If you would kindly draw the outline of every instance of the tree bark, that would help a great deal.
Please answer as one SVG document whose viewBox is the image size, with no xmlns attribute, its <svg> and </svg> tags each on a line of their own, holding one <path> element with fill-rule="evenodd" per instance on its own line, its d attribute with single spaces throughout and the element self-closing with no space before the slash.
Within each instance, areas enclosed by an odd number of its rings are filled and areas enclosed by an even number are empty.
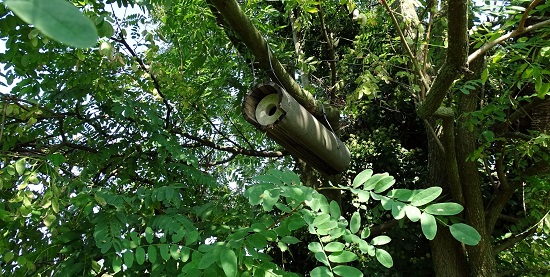
<svg viewBox="0 0 550 277">
<path fill-rule="evenodd" d="M 432 259 L 436 276 L 447 277 L 462 277 L 469 276 L 469 270 L 464 250 L 460 243 L 452 237 L 447 227 L 438 225 L 437 235 L 430 243 L 432 254 Z M 455 135 L 453 133 L 443 134 L 439 132 L 428 136 L 428 147 L 429 155 L 428 160 L 429 182 L 431 186 L 439 186 L 443 188 L 445 194 L 452 194 L 451 187 L 453 184 L 452 180 L 459 177 L 453 174 L 457 170 L 449 170 L 453 165 L 448 156 L 449 149 L 449 145 L 445 145 L 451 140 L 444 138 Z M 436 136 L 443 138 L 443 150 L 436 140 Z M 435 120 L 431 120 L 431 122 L 425 121 L 429 124 L 434 125 Z M 452 130 L 446 130 L 448 133 Z"/>
<path fill-rule="evenodd" d="M 468 159 L 469 155 L 475 151 L 478 134 L 476 130 L 470 131 L 467 125 L 467 115 L 477 109 L 479 96 L 477 91 L 471 91 L 470 94 L 460 94 L 459 98 L 458 115 L 458 121 L 456 143 L 457 158 L 462 187 L 465 203 L 465 214 L 466 222 L 477 230 L 481 236 L 481 240 L 477 246 L 467 246 L 468 260 L 472 276 L 495 276 L 496 272 L 496 266 L 491 241 L 491 235 L 489 234 L 485 219 L 485 213 L 481 187 L 481 180 L 476 163 Z M 466 76 L 464 80 L 470 80 L 479 78 L 484 64 L 483 57 L 474 61 L 469 65 L 474 72 Z"/>
<path fill-rule="evenodd" d="M 425 99 L 418 108 L 418 115 L 422 118 L 427 119 L 437 111 L 451 86 L 466 70 L 468 53 L 468 34 L 467 29 L 468 23 L 467 19 L 468 9 L 468 1 L 464 0 L 448 0 L 448 7 L 447 15 L 448 23 L 448 46 L 446 59 L 443 65 L 440 69 L 433 83 L 429 89 Z"/>
</svg>

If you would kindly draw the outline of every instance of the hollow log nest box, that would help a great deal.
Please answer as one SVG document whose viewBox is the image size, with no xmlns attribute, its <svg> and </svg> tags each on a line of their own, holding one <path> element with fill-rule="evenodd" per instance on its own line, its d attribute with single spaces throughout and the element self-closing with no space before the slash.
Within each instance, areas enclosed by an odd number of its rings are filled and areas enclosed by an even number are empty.
<svg viewBox="0 0 550 277">
<path fill-rule="evenodd" d="M 251 89 L 244 99 L 243 104 L 243 113 L 246 120 L 264 132 L 287 150 L 294 156 L 303 160 L 320 171 L 330 175 L 341 173 L 349 166 L 350 160 L 349 150 L 340 139 L 311 114 L 280 86 L 272 82 L 258 85 Z"/>
</svg>

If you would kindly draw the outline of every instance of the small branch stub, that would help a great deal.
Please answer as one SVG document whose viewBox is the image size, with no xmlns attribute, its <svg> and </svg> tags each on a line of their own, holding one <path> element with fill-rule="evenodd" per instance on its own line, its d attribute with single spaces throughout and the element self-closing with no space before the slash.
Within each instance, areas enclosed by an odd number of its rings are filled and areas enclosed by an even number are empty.
<svg viewBox="0 0 550 277">
<path fill-rule="evenodd" d="M 342 141 L 304 108 L 281 87 L 273 82 L 269 82 L 255 87 L 247 94 L 243 102 L 243 115 L 247 121 L 266 133 L 270 137 L 289 151 L 292 155 L 305 161 L 320 171 L 330 175 L 338 174 L 346 170 L 350 162 L 350 155 L 349 151 Z"/>
</svg>

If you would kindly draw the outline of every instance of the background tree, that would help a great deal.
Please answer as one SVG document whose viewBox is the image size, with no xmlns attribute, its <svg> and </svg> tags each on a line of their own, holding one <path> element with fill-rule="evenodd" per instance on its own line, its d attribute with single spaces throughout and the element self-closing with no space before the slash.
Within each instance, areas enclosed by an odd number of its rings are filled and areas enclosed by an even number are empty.
<svg viewBox="0 0 550 277">
<path fill-rule="evenodd" d="M 502 5 L 467 6 L 467 1 L 455 0 L 444 2 L 294 1 L 274 2 L 252 1 L 117 1 L 74 1 L 96 28 L 101 41 L 92 48 L 72 48 L 49 39 L 48 35 L 76 47 L 81 40 L 67 41 L 45 26 L 22 16 L 13 1 L 4 1 L 17 15 L 0 5 L 0 33 L 6 49 L 2 56 L 4 84 L 10 92 L 1 94 L 2 117 L 0 133 L 1 158 L 0 252 L 3 274 L 101 275 L 105 273 L 124 275 L 206 275 L 248 276 L 307 274 L 322 276 L 398 275 L 487 276 L 513 274 L 545 275 L 549 266 L 546 262 L 549 227 L 547 131 L 548 53 L 547 2 L 507 2 Z M 242 119 L 240 108 L 243 96 L 253 84 L 268 79 L 280 84 L 325 125 L 336 131 L 349 147 L 353 158 L 350 168 L 340 176 L 324 176 L 297 161 Z M 481 242 L 473 247 L 470 229 L 463 229 L 462 220 L 479 231 Z M 463 205 L 464 212 L 454 204 L 430 205 L 438 197 L 440 202 L 452 201 Z M 432 215 L 455 215 L 438 218 L 437 236 Z M 290 169 L 299 172 L 303 187 L 294 173 L 272 169 Z M 142 11 L 122 12 L 138 3 Z M 341 203 L 327 201 L 310 187 Z M 371 174 L 365 167 L 394 176 Z M 41 16 L 56 16 L 43 8 Z M 457 240 L 457 230 L 468 237 Z M 387 191 L 395 180 L 398 189 Z M 409 220 L 422 222 L 418 224 L 403 224 Z M 389 236 L 401 243 L 389 243 Z"/>
</svg>

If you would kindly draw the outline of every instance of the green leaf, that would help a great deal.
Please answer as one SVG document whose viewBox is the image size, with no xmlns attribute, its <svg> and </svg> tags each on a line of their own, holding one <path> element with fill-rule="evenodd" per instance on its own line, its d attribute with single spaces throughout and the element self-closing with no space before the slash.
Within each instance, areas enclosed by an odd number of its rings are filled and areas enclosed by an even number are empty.
<svg viewBox="0 0 550 277">
<path fill-rule="evenodd" d="M 318 242 L 310 242 L 308 245 L 308 249 L 312 252 L 314 253 L 323 252 L 323 249 L 320 243 Z"/>
<path fill-rule="evenodd" d="M 345 234 L 347 230 L 344 228 L 336 228 L 331 230 L 330 230 L 328 234 L 332 240 L 336 239 L 340 237 Z"/>
<path fill-rule="evenodd" d="M 349 251 L 345 250 L 344 251 L 333 253 L 331 255 L 330 254 L 328 258 L 331 262 L 338 263 L 345 263 L 357 260 L 357 255 Z"/>
<path fill-rule="evenodd" d="M 170 246 L 169 253 L 171 257 L 175 260 L 179 260 L 180 258 L 180 254 L 178 245 L 174 244 L 171 244 Z"/>
<path fill-rule="evenodd" d="M 114 273 L 117 273 L 121 271 L 122 267 L 122 261 L 119 256 L 115 256 L 115 257 L 112 262 L 112 268 Z"/>
<path fill-rule="evenodd" d="M 153 264 L 155 263 L 157 259 L 157 256 L 156 247 L 152 245 L 148 247 L 148 254 L 147 254 L 149 262 Z"/>
<path fill-rule="evenodd" d="M 300 216 L 292 216 L 288 218 L 289 222 L 288 223 L 288 230 L 292 231 L 295 230 L 302 228 L 306 223 L 304 219 Z"/>
<path fill-rule="evenodd" d="M 180 258 L 182 262 L 187 262 L 190 257 L 191 251 L 191 249 L 186 247 L 183 247 L 180 251 Z"/>
<path fill-rule="evenodd" d="M 301 242 L 300 240 L 295 237 L 291 236 L 287 236 L 283 238 L 279 241 L 286 243 L 287 244 L 293 244 Z"/>
<path fill-rule="evenodd" d="M 310 276 L 313 277 L 331 277 L 333 276 L 329 269 L 327 267 L 323 266 L 320 266 L 315 268 L 310 272 Z"/>
<path fill-rule="evenodd" d="M 363 276 L 363 273 L 361 271 L 354 267 L 343 265 L 338 265 L 333 268 L 334 273 L 340 276 L 347 277 L 359 277 Z"/>
<path fill-rule="evenodd" d="M 363 229 L 361 233 L 361 238 L 364 239 L 369 237 L 370 235 L 370 228 L 367 227 L 363 228 Z"/>
<path fill-rule="evenodd" d="M 319 232 L 326 233 L 330 230 L 331 230 L 338 227 L 338 222 L 334 220 L 327 222 L 322 224 L 318 226 L 317 227 Z"/>
<path fill-rule="evenodd" d="M 485 84 L 488 78 L 489 73 L 489 69 L 487 68 L 486 68 L 482 71 L 481 78 L 482 84 Z"/>
<path fill-rule="evenodd" d="M 391 238 L 387 236 L 383 235 L 375 237 L 371 240 L 371 244 L 376 245 L 383 245 L 389 243 L 391 240 Z"/>
<path fill-rule="evenodd" d="M 219 260 L 219 252 L 215 251 L 211 251 L 202 256 L 198 266 L 199 269 L 205 269 L 211 266 L 211 265 Z"/>
<path fill-rule="evenodd" d="M 477 245 L 481 239 L 481 237 L 479 233 L 478 233 L 476 229 L 466 224 L 461 223 L 457 223 L 450 226 L 449 229 L 453 237 L 457 240 L 467 245 Z"/>
<path fill-rule="evenodd" d="M 339 206 L 337 202 L 333 200 L 330 203 L 330 213 L 331 217 L 335 219 L 339 219 L 341 216 L 341 211 Z"/>
<path fill-rule="evenodd" d="M 268 183 L 277 185 L 281 185 L 282 183 L 282 181 L 278 178 L 272 175 L 268 175 L 270 174 L 266 175 L 262 175 L 254 177 L 253 179 L 262 183 Z"/>
<path fill-rule="evenodd" d="M 367 191 L 362 190 L 357 192 L 358 201 L 362 202 L 366 202 L 368 201 L 370 197 L 370 193 Z"/>
<path fill-rule="evenodd" d="M 190 245 L 194 243 L 198 240 L 199 236 L 199 233 L 196 231 L 190 231 L 185 238 L 185 243 L 186 245 Z"/>
<path fill-rule="evenodd" d="M 235 277 L 237 274 L 237 257 L 235 253 L 232 249 L 226 248 L 225 247 L 221 249 L 220 254 L 220 260 L 221 266 L 223 270 L 227 277 Z"/>
<path fill-rule="evenodd" d="M 376 174 L 374 175 L 365 182 L 364 186 L 364 190 L 370 190 L 377 189 L 383 187 L 384 187 L 389 183 L 393 184 L 392 179 L 394 183 L 394 179 L 387 173 L 384 173 L 380 174 Z M 378 184 L 381 183 L 380 185 Z"/>
<path fill-rule="evenodd" d="M 406 207 L 405 203 L 401 202 L 393 201 L 392 206 L 392 216 L 396 219 L 402 219 L 405 215 L 405 207 Z"/>
<path fill-rule="evenodd" d="M 493 132 L 488 130 L 486 130 L 482 132 L 482 134 L 484 137 L 488 142 L 492 142 L 494 140 L 494 136 L 495 136 Z"/>
<path fill-rule="evenodd" d="M 56 220 L 56 216 L 52 214 L 48 214 L 43 220 L 44 225 L 47 227 L 51 226 L 52 223 Z"/>
<path fill-rule="evenodd" d="M 86 48 L 94 46 L 98 38 L 97 31 L 93 22 L 85 16 L 72 4 L 64 0 L 28 0 L 24 1 L 20 0 L 5 0 L 4 3 L 9 8 L 19 17 L 27 23 L 33 25 L 44 34 L 62 43 L 75 47 Z"/>
<path fill-rule="evenodd" d="M 330 264 L 325 253 L 323 252 L 316 252 L 318 253 L 314 253 L 316 254 L 314 255 L 317 260 L 327 266 L 331 265 Z"/>
<path fill-rule="evenodd" d="M 258 249 L 262 249 L 267 246 L 267 242 L 266 238 L 262 235 L 258 233 L 254 234 L 247 238 L 247 242 L 251 244 L 254 247 Z"/>
<path fill-rule="evenodd" d="M 325 244 L 324 250 L 328 252 L 338 252 L 343 250 L 345 246 L 343 243 L 339 242 L 331 242 L 326 245 Z"/>
<path fill-rule="evenodd" d="M 26 169 L 25 167 L 26 163 L 26 160 L 23 158 L 15 162 L 15 167 L 16 171 L 19 175 L 23 175 Z"/>
<path fill-rule="evenodd" d="M 145 261 L 146 254 L 144 249 L 142 247 L 138 247 L 136 250 L 135 256 L 136 262 L 140 265 L 142 265 Z"/>
<path fill-rule="evenodd" d="M 394 201 L 392 199 L 385 196 L 381 196 L 380 199 L 381 204 L 384 209 L 387 210 L 391 210 L 393 206 Z"/>
<path fill-rule="evenodd" d="M 359 241 L 358 242 L 358 246 L 359 250 L 363 253 L 367 253 L 369 251 L 369 247 L 373 247 L 373 246 L 368 244 L 366 241 L 362 240 L 361 240 Z"/>
<path fill-rule="evenodd" d="M 421 228 L 423 232 L 423 233 L 428 240 L 433 240 L 436 234 L 437 230 L 437 225 L 435 217 L 433 215 L 426 213 L 422 213 L 421 217 L 420 218 L 421 224 Z"/>
<path fill-rule="evenodd" d="M 260 197 L 262 198 L 262 206 L 265 212 L 266 211 L 270 211 L 272 210 L 274 205 L 278 202 L 279 198 L 279 192 L 276 190 L 264 190 Z"/>
<path fill-rule="evenodd" d="M 306 7 L 305 10 L 306 11 L 309 13 L 317 13 L 318 11 L 319 10 L 315 7 Z"/>
<path fill-rule="evenodd" d="M 394 189 L 390 191 L 386 196 L 397 199 L 398 200 L 404 202 L 409 202 L 412 198 L 413 194 L 413 190 L 405 189 Z"/>
<path fill-rule="evenodd" d="M 151 227 L 146 227 L 145 232 L 145 237 L 147 242 L 149 243 L 153 243 L 153 231 Z"/>
<path fill-rule="evenodd" d="M 355 234 L 356 233 L 359 231 L 361 224 L 361 217 L 359 213 L 357 211 L 353 213 L 353 214 L 350 221 L 350 231 Z"/>
<path fill-rule="evenodd" d="M 376 249 L 376 257 L 377 259 L 380 263 L 381 264 L 387 268 L 391 268 L 393 265 L 393 260 L 390 254 L 386 251 L 382 249 Z"/>
<path fill-rule="evenodd" d="M 425 212 L 434 215 L 454 215 L 458 214 L 462 212 L 463 208 L 460 204 L 454 203 L 435 203 L 437 204 L 432 204 L 428 206 L 424 209 Z"/>
<path fill-rule="evenodd" d="M 4 262 L 7 263 L 11 262 L 15 256 L 15 254 L 14 253 L 10 251 L 10 252 L 5 253 L 3 257 Z"/>
<path fill-rule="evenodd" d="M 57 198 L 53 198 L 55 199 L 52 199 L 51 206 L 52 210 L 56 213 L 59 213 L 59 200 Z"/>
<path fill-rule="evenodd" d="M 394 183 L 395 185 L 395 179 L 391 176 L 385 176 L 385 177 L 379 180 L 376 184 L 374 188 L 374 192 L 376 193 L 380 193 L 386 190 L 392 186 Z"/>
<path fill-rule="evenodd" d="M 537 91 L 536 89 L 538 98 L 543 98 L 547 95 L 550 90 L 550 83 L 543 83 Z"/>
<path fill-rule="evenodd" d="M 134 260 L 134 255 L 131 250 L 126 250 L 123 255 L 124 265 L 128 268 L 132 267 Z"/>
<path fill-rule="evenodd" d="M 366 169 L 358 174 L 354 179 L 352 184 L 353 188 L 356 188 L 363 184 L 372 176 L 373 172 L 371 169 Z"/>
<path fill-rule="evenodd" d="M 159 245 L 159 251 L 162 258 L 162 259 L 166 261 L 170 259 L 170 257 L 169 246 L 166 244 L 163 244 Z"/>
<path fill-rule="evenodd" d="M 281 241 L 280 241 L 276 243 L 278 244 L 277 245 L 280 250 L 282 251 L 280 252 L 284 252 L 288 250 L 288 245 Z"/>
<path fill-rule="evenodd" d="M 413 222 L 417 222 L 421 217 L 421 212 L 417 207 L 409 205 L 408 204 L 405 208 L 405 211 L 408 218 Z"/>
<path fill-rule="evenodd" d="M 330 215 L 328 214 L 320 214 L 322 215 L 318 216 L 314 219 L 312 224 L 315 226 L 318 226 L 325 223 L 330 221 Z"/>
<path fill-rule="evenodd" d="M 177 243 L 181 241 L 183 238 L 186 232 L 186 231 L 183 227 L 176 232 L 176 233 L 172 235 L 172 241 L 173 243 Z"/>
<path fill-rule="evenodd" d="M 419 193 L 412 197 L 411 201 L 411 205 L 416 206 L 421 206 L 426 204 L 429 203 L 437 198 L 442 192 L 442 188 L 438 187 L 430 187 L 419 192 Z"/>
<path fill-rule="evenodd" d="M 66 162 L 66 159 L 62 154 L 56 153 L 52 154 L 49 154 L 46 158 L 51 162 L 54 167 L 58 167 L 59 166 L 65 162 Z"/>
</svg>

